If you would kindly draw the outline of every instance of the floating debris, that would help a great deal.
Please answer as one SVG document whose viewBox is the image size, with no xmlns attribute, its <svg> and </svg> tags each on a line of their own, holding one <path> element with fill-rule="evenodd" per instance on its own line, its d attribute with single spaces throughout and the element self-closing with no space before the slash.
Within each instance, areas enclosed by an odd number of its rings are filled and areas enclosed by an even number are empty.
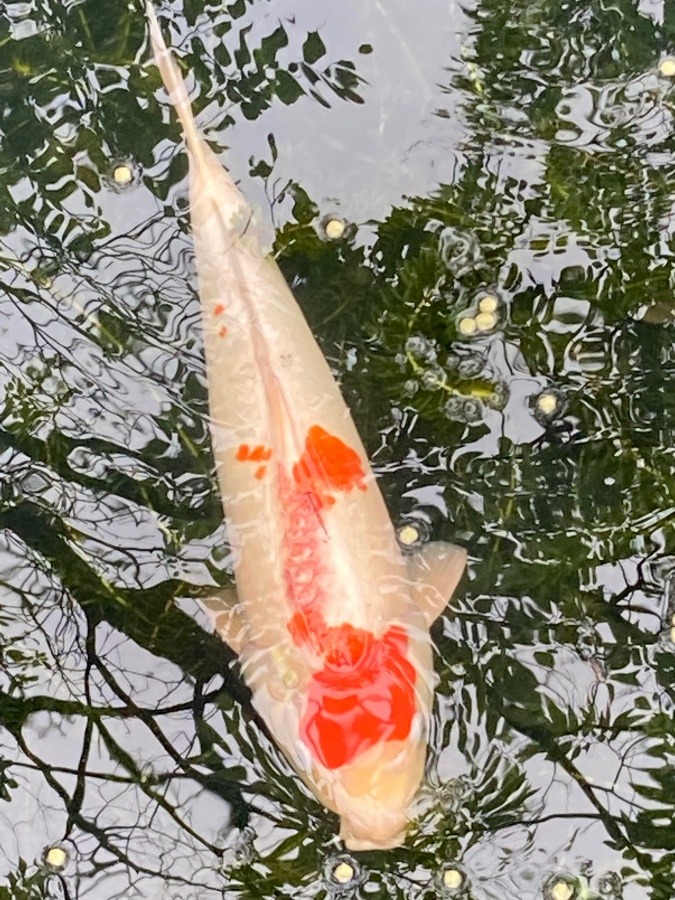
<svg viewBox="0 0 675 900">
<path fill-rule="evenodd" d="M 355 227 L 342 217 L 334 214 L 329 214 L 322 219 L 318 224 L 317 228 L 319 236 L 331 241 L 338 241 L 350 235 L 355 231 Z"/>
<path fill-rule="evenodd" d="M 416 550 L 429 540 L 430 532 L 430 526 L 428 522 L 421 518 L 412 516 L 398 525 L 396 531 L 399 543 L 404 550 Z"/>
<path fill-rule="evenodd" d="M 442 878 L 444 887 L 450 890 L 458 890 L 464 884 L 464 878 L 463 874 L 459 869 L 450 867 L 444 870 Z"/>
<path fill-rule="evenodd" d="M 549 900 L 573 900 L 577 893 L 575 881 L 567 876 L 556 875 L 551 878 L 544 887 L 544 896 Z"/>
<path fill-rule="evenodd" d="M 458 329 L 461 335 L 467 336 L 477 333 L 486 333 L 493 330 L 499 323 L 498 311 L 502 303 L 500 296 L 494 291 L 481 291 L 475 296 L 472 306 L 464 311 L 460 316 L 458 323 Z"/>
<path fill-rule="evenodd" d="M 478 302 L 478 308 L 481 313 L 495 314 L 500 305 L 500 300 L 495 294 L 486 294 L 480 298 Z"/>
<path fill-rule="evenodd" d="M 675 77 L 675 57 L 667 57 L 660 61 L 659 68 L 659 72 L 662 76 L 671 78 Z"/>
<path fill-rule="evenodd" d="M 482 311 L 477 314 L 474 320 L 477 329 L 481 332 L 485 332 L 493 330 L 496 326 L 498 322 L 498 316 L 493 312 Z"/>
<path fill-rule="evenodd" d="M 465 316 L 458 321 L 458 329 L 461 335 L 468 336 L 474 334 L 477 329 L 476 318 L 469 316 Z"/>
<path fill-rule="evenodd" d="M 137 164 L 131 160 L 117 160 L 112 162 L 107 179 L 110 186 L 117 192 L 121 192 L 137 185 L 140 178 L 140 170 Z"/>
<path fill-rule="evenodd" d="M 354 858 L 345 853 L 330 856 L 325 862 L 323 869 L 324 877 L 328 887 L 333 889 L 332 893 L 336 892 L 341 896 L 345 888 L 354 889 L 365 879 L 365 872 Z"/>
<path fill-rule="evenodd" d="M 403 387 L 403 391 L 406 396 L 412 397 L 418 392 L 419 388 L 419 382 L 414 379 L 409 379 L 404 383 Z"/>
<path fill-rule="evenodd" d="M 69 860 L 69 855 L 67 851 L 63 846 L 57 844 L 50 847 L 46 848 L 43 854 L 43 862 L 46 867 L 55 872 L 60 872 L 64 870 L 68 864 Z"/>
<path fill-rule="evenodd" d="M 112 175 L 115 182 L 120 185 L 125 185 L 130 183 L 133 179 L 133 171 L 128 165 L 120 164 L 114 168 Z"/>
<path fill-rule="evenodd" d="M 556 396 L 551 393 L 543 393 L 537 400 L 536 404 L 539 411 L 548 416 L 552 415 L 558 409 L 558 401 Z"/>
<path fill-rule="evenodd" d="M 353 880 L 354 874 L 354 869 L 348 862 L 340 862 L 335 868 L 332 873 L 334 880 L 341 884 L 346 884 Z"/>
<path fill-rule="evenodd" d="M 566 406 L 566 399 L 564 394 L 554 389 L 546 389 L 539 394 L 532 397 L 530 403 L 532 409 L 535 417 L 540 424 L 547 425 L 562 415 Z"/>
<path fill-rule="evenodd" d="M 415 546 L 420 540 L 420 534 L 418 529 L 412 524 L 404 524 L 398 531 L 398 539 L 400 543 L 407 547 Z"/>
<path fill-rule="evenodd" d="M 343 220 L 335 218 L 328 221 L 325 226 L 325 234 L 329 239 L 334 240 L 341 238 L 344 234 L 346 228 L 346 224 Z"/>
</svg>

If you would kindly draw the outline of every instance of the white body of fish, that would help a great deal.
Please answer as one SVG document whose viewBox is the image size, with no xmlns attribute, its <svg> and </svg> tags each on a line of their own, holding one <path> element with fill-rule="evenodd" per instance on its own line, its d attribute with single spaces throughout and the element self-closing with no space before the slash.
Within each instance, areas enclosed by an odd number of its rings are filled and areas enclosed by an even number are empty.
<svg viewBox="0 0 675 900">
<path fill-rule="evenodd" d="M 350 849 L 388 848 L 404 841 L 412 802 L 423 775 L 434 676 L 429 626 L 445 606 L 465 567 L 465 551 L 450 544 L 432 543 L 413 557 L 404 557 L 357 430 L 328 365 L 275 261 L 262 250 L 253 225 L 252 209 L 197 129 L 181 73 L 165 44 L 151 3 L 146 5 L 156 63 L 184 131 L 189 161 L 190 211 L 203 324 L 213 448 L 223 505 L 235 558 L 236 597 L 218 596 L 205 604 L 221 637 L 236 650 L 255 705 L 280 748 L 314 795 L 341 817 L 341 836 Z"/>
</svg>

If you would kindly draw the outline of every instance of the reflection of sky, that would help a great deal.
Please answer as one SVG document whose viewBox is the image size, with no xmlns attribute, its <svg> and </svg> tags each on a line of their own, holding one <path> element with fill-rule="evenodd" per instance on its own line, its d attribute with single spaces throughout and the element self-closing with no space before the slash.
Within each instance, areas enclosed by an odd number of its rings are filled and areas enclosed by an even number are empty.
<svg viewBox="0 0 675 900">
<path fill-rule="evenodd" d="M 462 135 L 462 126 L 456 115 L 457 93 L 447 94 L 438 89 L 450 81 L 449 67 L 459 56 L 467 19 L 459 4 L 430 0 L 421 15 L 418 6 L 399 0 L 394 2 L 321 4 L 309 1 L 276 3 L 272 15 L 283 23 L 293 16 L 296 25 L 289 29 L 292 44 L 307 32 L 318 30 L 326 46 L 326 60 L 352 59 L 366 83 L 357 88 L 364 101 L 363 105 L 343 101 L 327 90 L 322 91 L 332 108 L 326 109 L 308 96 L 287 107 L 277 101 L 253 123 L 238 117 L 236 126 L 221 136 L 231 147 L 226 161 L 239 176 L 246 172 L 248 157 L 269 158 L 267 135 L 273 132 L 280 156 L 272 176 L 283 186 L 290 178 L 300 183 L 325 212 L 337 208 L 350 222 L 382 217 L 406 195 L 425 195 L 441 182 L 453 179 L 454 158 L 452 149 Z M 373 54 L 359 54 L 358 49 L 363 43 L 372 45 Z M 253 29 L 269 28 L 269 20 L 259 19 Z M 448 119 L 433 115 L 439 107 L 448 112 Z M 202 119 L 209 122 L 207 110 Z"/>
<path fill-rule="evenodd" d="M 406 195 L 423 196 L 456 177 L 457 147 L 466 136 L 457 91 L 443 92 L 459 63 L 469 21 L 459 5 L 426 0 L 423 16 L 414 2 L 322 4 L 307 2 L 270 4 L 266 16 L 296 22 L 288 31 L 292 42 L 317 29 L 326 44 L 328 60 L 355 59 L 365 104 L 346 103 L 327 91 L 329 110 L 307 96 L 288 108 L 277 101 L 253 123 L 238 117 L 232 129 L 208 135 L 232 147 L 222 158 L 259 203 L 263 192 L 246 177 L 249 157 L 268 158 L 267 134 L 274 133 L 279 153 L 273 176 L 281 187 L 292 178 L 327 212 L 336 208 L 349 220 L 380 219 Z M 58 275 L 58 315 L 44 303 L 27 303 L 3 334 L 3 353 L 21 371 L 36 354 L 36 325 L 45 333 L 64 364 L 60 376 L 79 390 L 42 426 L 77 438 L 92 435 L 120 443 L 110 469 L 139 479 L 151 476 L 130 453 L 163 438 L 153 419 L 168 406 L 179 403 L 176 358 L 198 377 L 202 372 L 195 297 L 186 286 L 193 275 L 189 241 L 164 223 L 148 228 L 137 242 L 124 236 L 158 214 L 158 201 L 141 185 L 129 192 L 100 194 L 99 200 L 114 233 L 90 270 L 85 263 L 78 279 Z M 182 877 L 202 886 L 199 900 L 221 896 L 217 857 L 205 844 L 220 844 L 231 813 L 228 804 L 190 779 L 175 778 L 158 792 L 180 812 L 179 823 L 137 785 L 104 778 L 128 773 L 97 738 L 86 763 L 89 773 L 81 814 L 110 827 L 127 855 L 161 876 L 144 875 L 130 892 L 123 861 L 96 878 L 88 895 L 98 900 L 114 896 L 187 899 Z M 65 489 L 56 480 L 40 499 L 79 530 L 77 548 L 109 581 L 146 588 L 178 571 L 187 581 L 208 582 L 206 564 L 221 533 L 186 546 L 177 560 L 166 560 L 166 528 L 152 512 L 126 504 L 111 506 L 81 489 Z M 186 708 L 153 718 L 163 737 L 131 715 L 104 716 L 106 730 L 143 772 L 178 772 L 166 744 L 184 757 L 193 752 L 197 740 L 190 708 L 195 688 L 178 668 L 101 623 L 96 629 L 96 647 L 120 687 L 142 709 Z M 76 611 L 60 606 L 58 588 L 46 577 L 36 583 L 36 566 L 16 541 L 2 550 L 3 607 L 12 621 L 3 624 L 5 637 L 46 657 L 54 667 L 47 683 L 38 658 L 29 670 L 42 678 L 26 690 L 27 696 L 83 700 L 85 680 L 83 647 L 88 627 Z M 596 860 L 596 871 L 620 865 L 620 856 L 606 847 L 603 826 L 583 819 L 554 819 L 538 827 L 531 843 L 523 825 L 479 841 L 464 858 L 483 896 L 540 897 L 542 871 L 577 868 L 584 858 Z M 240 765 L 263 814 L 252 817 L 259 853 L 277 845 L 292 832 L 273 825 L 280 805 L 264 794 L 288 769 L 264 737 L 235 710 L 212 708 L 207 717 L 227 766 Z M 487 434 L 457 450 L 452 463 L 463 454 L 497 455 L 501 436 L 525 445 L 543 433 L 526 406 L 527 399 L 547 382 L 529 373 L 516 346 L 497 335 L 484 342 L 489 365 L 510 390 L 506 410 L 486 413 Z M 60 838 L 67 823 L 62 801 L 42 778 L 24 769 L 9 812 L 0 805 L 2 869 L 15 869 L 18 858 L 36 859 L 45 845 Z M 515 651 L 540 677 L 541 694 L 574 707 L 609 703 L 601 659 L 560 646 L 553 668 L 534 665 L 529 647 Z M 83 717 L 35 712 L 22 731 L 29 749 L 52 766 L 69 768 L 57 778 L 72 793 L 84 736 Z M 83 309 L 95 314 L 102 297 L 137 318 L 142 336 L 136 357 L 109 359 L 72 325 Z M 539 754 L 526 763 L 530 782 L 541 791 L 522 816 L 594 812 L 577 785 Z M 530 272 L 532 282 L 552 292 L 564 267 L 590 263 L 588 251 L 571 243 L 565 251 L 533 256 L 529 239 L 552 228 L 534 219 L 506 261 Z M 605 789 L 609 780 L 617 789 L 609 807 L 615 814 L 633 799 L 616 752 L 642 752 L 644 747 L 595 745 L 579 748 L 578 769 Z M 541 181 L 543 145 L 524 143 L 488 162 L 504 189 L 512 180 Z M 459 749 L 454 731 L 434 763 L 439 781 L 450 785 L 458 775 L 478 779 L 487 751 Z M 589 311 L 584 302 L 559 297 L 544 334 L 578 328 Z M 590 567 L 593 581 L 613 596 L 637 579 L 633 564 Z M 124 701 L 96 672 L 86 680 L 92 706 L 122 706 Z M 174 306 L 163 329 L 153 318 L 153 277 Z M 441 489 L 429 484 L 410 491 L 422 506 L 447 511 Z M 73 451 L 69 464 L 80 474 L 106 464 L 83 447 Z M 88 875 L 97 842 L 88 835 L 79 839 L 80 873 Z M 23 481 L 25 460 L 12 460 L 23 473 L 15 482 L 29 496 L 43 472 L 35 465 Z M 476 700 L 471 727 L 481 748 L 492 745 Z M 21 589 L 40 601 L 34 628 L 16 599 Z M 613 695 L 612 716 L 630 708 L 635 694 L 629 686 Z M 161 142 L 153 175 L 165 172 L 171 154 L 184 149 Z M 455 635 L 480 655 L 484 635 L 479 629 Z M 251 42 L 270 25 L 257 5 Z M 199 117 L 205 126 L 222 114 L 214 100 Z M 657 21 L 664 5 L 643 0 L 640 7 Z M 73 215 L 87 212 L 77 192 L 66 202 Z M 205 16 L 197 22 L 208 53 L 213 47 Z M 2 754 L 11 759 L 21 755 L 6 734 Z M 582 106 L 574 106 L 577 129 L 589 129 Z M 441 720 L 449 720 L 453 700 L 440 697 Z M 653 634 L 656 616 L 647 612 L 638 621 Z M 624 892 L 625 900 L 640 900 L 644 896 L 635 885 Z M 654 607 L 653 597 L 636 592 L 636 603 Z M 153 275 L 149 280 L 142 255 L 153 258 Z M 183 185 L 169 193 L 169 206 L 181 196 Z M 126 565 L 124 551 L 133 545 L 133 564 Z M 373 54 L 358 54 L 361 44 L 372 44 Z M 606 642 L 609 630 L 600 622 L 598 632 Z M 9 242 L 20 253 L 22 235 Z M 288 805 L 305 795 L 297 788 Z M 164 886 L 167 873 L 177 880 Z M 500 776 L 508 771 L 506 754 Z"/>
</svg>

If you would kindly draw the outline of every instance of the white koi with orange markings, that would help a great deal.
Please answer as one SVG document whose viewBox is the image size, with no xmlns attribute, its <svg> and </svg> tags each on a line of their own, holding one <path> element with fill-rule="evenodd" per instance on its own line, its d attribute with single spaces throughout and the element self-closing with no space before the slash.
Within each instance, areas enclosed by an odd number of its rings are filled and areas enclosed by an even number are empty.
<svg viewBox="0 0 675 900">
<path fill-rule="evenodd" d="M 341 836 L 351 849 L 386 848 L 403 842 L 412 800 L 422 778 L 432 697 L 432 651 L 428 628 L 447 603 L 465 567 L 465 551 L 448 544 L 432 543 L 415 557 L 404 558 L 363 446 L 332 373 L 275 261 L 263 252 L 250 207 L 196 127 L 183 79 L 163 40 L 151 2 L 146 4 L 155 59 L 184 131 L 189 159 L 190 210 L 202 314 L 213 447 L 222 499 L 235 556 L 236 601 L 216 597 L 205 603 L 221 636 L 236 650 L 255 704 L 281 749 L 318 799 L 341 816 Z"/>
</svg>

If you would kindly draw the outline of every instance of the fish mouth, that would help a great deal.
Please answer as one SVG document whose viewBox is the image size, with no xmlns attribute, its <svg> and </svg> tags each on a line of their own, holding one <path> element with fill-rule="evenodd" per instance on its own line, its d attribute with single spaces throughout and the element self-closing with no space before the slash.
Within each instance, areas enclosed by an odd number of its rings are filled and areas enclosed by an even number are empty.
<svg viewBox="0 0 675 900">
<path fill-rule="evenodd" d="M 386 850 L 401 846 L 405 842 L 407 827 L 407 821 L 405 816 L 394 814 L 390 816 L 385 815 L 377 821 L 370 820 L 357 822 L 352 819 L 344 817 L 341 819 L 340 836 L 347 848 L 353 851 Z"/>
</svg>

